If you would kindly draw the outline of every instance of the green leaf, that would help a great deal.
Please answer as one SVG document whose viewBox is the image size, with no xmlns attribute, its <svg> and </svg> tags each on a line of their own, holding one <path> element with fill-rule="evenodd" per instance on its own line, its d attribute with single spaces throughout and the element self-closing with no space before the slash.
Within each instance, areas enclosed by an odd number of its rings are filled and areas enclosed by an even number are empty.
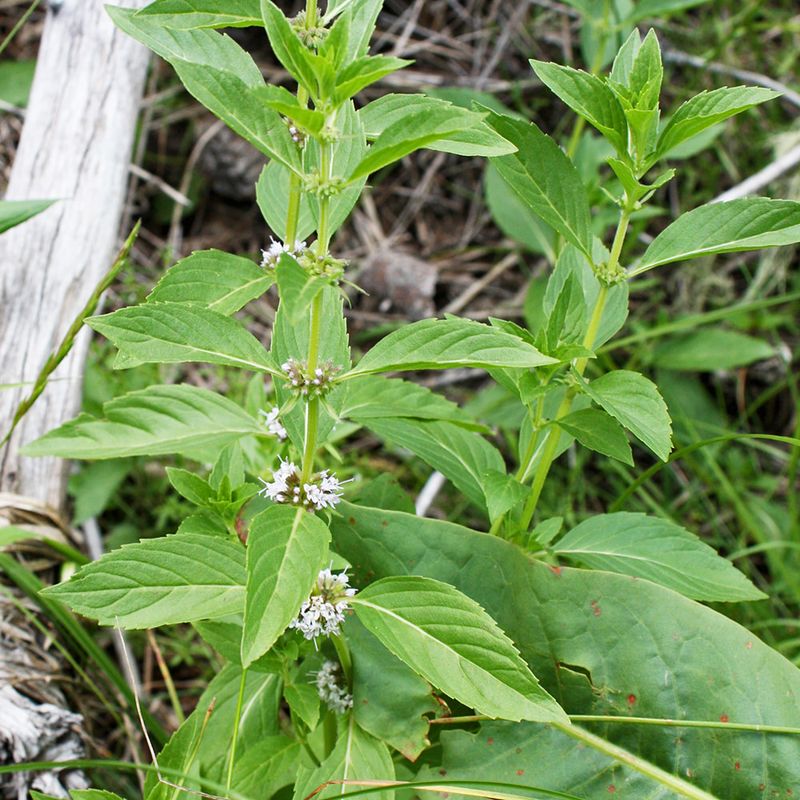
<svg viewBox="0 0 800 800">
<path fill-rule="evenodd" d="M 744 251 L 795 244 L 800 241 L 800 202 L 762 198 L 749 198 L 705 205 L 683 214 L 654 239 L 639 262 L 628 274 L 632 276 L 662 265 L 709 255 Z"/>
<path fill-rule="evenodd" d="M 566 715 L 552 698 L 541 688 L 512 643 L 487 613 L 476 603 L 451 586 L 429 578 L 415 577 L 389 577 L 372 584 L 350 600 L 359 619 L 390 651 L 442 691 L 482 714 L 518 721 L 524 719 L 543 722 L 566 721 Z"/>
<path fill-rule="evenodd" d="M 328 282 L 324 277 L 316 276 L 302 268 L 294 258 L 287 253 L 282 253 L 276 268 L 277 281 L 280 292 L 280 301 L 289 322 L 293 324 L 298 324 L 307 316 L 307 312 L 316 296 Z"/>
<path fill-rule="evenodd" d="M 118 489 L 133 467 L 133 462 L 129 459 L 114 459 L 101 463 L 83 465 L 80 471 L 70 476 L 67 490 L 74 501 L 72 524 L 76 526 L 82 525 L 88 519 L 99 516 L 117 495 Z"/>
<path fill-rule="evenodd" d="M 215 498 L 216 494 L 205 480 L 198 475 L 187 470 L 174 467 L 167 467 L 166 472 L 171 485 L 182 496 L 197 506 L 206 506 L 211 499 Z"/>
<path fill-rule="evenodd" d="M 74 800 L 124 800 L 120 796 L 110 791 L 98 789 L 72 789 L 70 792 L 70 797 Z"/>
<path fill-rule="evenodd" d="M 708 92 L 704 91 L 682 104 L 671 118 L 659 136 L 657 155 L 665 154 L 681 143 L 714 125 L 757 105 L 778 97 L 779 93 L 769 89 L 758 87 L 738 86 L 740 87 L 725 87 Z"/>
<path fill-rule="evenodd" d="M 670 15 L 682 10 L 694 7 L 708 2 L 708 0 L 638 0 L 626 20 L 626 24 L 634 24 L 646 18 L 665 15 Z"/>
<path fill-rule="evenodd" d="M 166 27 L 187 30 L 202 28 L 243 27 L 263 25 L 259 0 L 155 0 L 137 13 L 137 15 L 153 18 Z"/>
<path fill-rule="evenodd" d="M 594 569 L 611 571 L 646 579 L 667 587 L 695 600 L 734 602 L 767 598 L 745 576 L 692 533 L 668 520 L 637 513 L 620 512 L 593 516 L 569 531 L 554 547 L 554 553 Z"/>
<path fill-rule="evenodd" d="M 104 419 L 98 419 L 84 413 L 25 446 L 22 452 L 30 456 L 52 456 L 91 460 L 143 455 L 193 454 L 200 449 L 214 448 L 219 450 L 242 437 L 263 432 L 257 422 L 232 401 L 213 392 L 188 385 L 166 386 L 155 385 L 111 400 L 103 406 Z"/>
<path fill-rule="evenodd" d="M 574 165 L 554 141 L 533 124 L 490 112 L 489 123 L 498 133 L 518 148 L 517 153 L 492 159 L 492 163 L 509 186 L 529 208 L 591 259 L 592 255 L 592 238 L 589 204 L 585 189 Z"/>
<path fill-rule="evenodd" d="M 378 139 L 383 132 L 396 123 L 400 123 L 412 110 L 421 111 L 427 110 L 432 111 L 449 110 L 452 115 L 460 120 L 460 129 L 426 145 L 428 149 L 468 156 L 495 156 L 507 154 L 515 151 L 515 147 L 500 136 L 484 121 L 486 115 L 463 108 L 459 108 L 445 100 L 417 94 L 387 94 L 365 106 L 359 112 L 367 137 L 372 140 Z"/>
<path fill-rule="evenodd" d="M 480 435 L 448 422 L 384 418 L 376 418 L 364 421 L 366 427 L 381 438 L 402 448 L 409 450 L 446 476 L 461 492 L 480 508 L 487 507 L 483 484 L 485 475 L 492 471 L 503 471 L 505 466 L 500 452 Z"/>
<path fill-rule="evenodd" d="M 24 222 L 42 212 L 51 206 L 56 201 L 52 200 L 37 200 L 7 201 L 0 201 L 0 234 Z"/>
<path fill-rule="evenodd" d="M 447 522 L 341 503 L 342 519 L 333 521 L 334 549 L 351 562 L 355 581 L 412 573 L 451 583 L 485 608 L 511 637 L 543 684 L 570 713 L 699 720 L 794 726 L 800 713 L 800 670 L 745 629 L 719 613 L 653 583 L 611 573 L 563 568 L 555 570 L 502 539 Z M 603 741 L 670 773 L 679 768 L 681 776 L 723 800 L 750 800 L 800 784 L 800 739 L 753 731 L 603 724 L 591 728 Z M 571 792 L 587 800 L 609 798 L 608 785 L 630 787 L 631 797 L 672 799 L 674 792 L 635 772 L 624 771 L 619 762 L 549 726 L 507 726 L 513 740 L 497 738 L 491 747 L 484 736 L 475 741 L 481 747 L 463 753 L 480 779 L 498 776 L 519 783 L 515 770 L 525 769 L 524 782 L 542 782 L 550 789 Z"/>
<path fill-rule="evenodd" d="M 284 689 L 284 696 L 293 714 L 300 719 L 312 730 L 316 727 L 320 716 L 320 696 L 315 685 L 304 683 L 287 683 Z"/>
<path fill-rule="evenodd" d="M 328 782 L 379 780 L 394 780 L 395 774 L 394 764 L 388 749 L 384 743 L 363 730 L 357 725 L 353 715 L 350 715 L 336 742 L 336 747 L 320 766 L 313 770 L 300 771 L 295 785 L 294 800 L 304 800 L 313 794 L 321 800 L 342 796 L 345 787 L 337 783 L 327 786 Z M 376 800 L 394 800 L 394 791 L 387 790 L 371 795 Z M 323 786 L 321 791 L 314 793 Z"/>
<path fill-rule="evenodd" d="M 367 154 L 361 161 L 349 177 L 350 182 L 366 177 L 380 169 L 399 160 L 420 148 L 427 147 L 438 141 L 447 140 L 463 131 L 464 116 L 471 113 L 446 103 L 441 103 L 441 107 L 415 108 L 415 104 L 397 120 L 384 129 L 377 138 Z"/>
<path fill-rule="evenodd" d="M 512 367 L 527 368 L 556 363 L 556 360 L 542 354 L 532 346 L 509 334 L 478 322 L 462 319 L 431 319 L 409 324 L 383 338 L 361 360 L 348 376 L 400 370 L 441 369 L 464 366 L 481 367 Z"/>
<path fill-rule="evenodd" d="M 348 419 L 364 424 L 373 419 L 406 417 L 420 419 L 448 421 L 469 429 L 484 430 L 483 426 L 476 423 L 456 404 L 418 384 L 400 379 L 391 379 L 376 375 L 368 375 L 340 384 L 330 396 L 330 403 L 336 407 L 341 418 Z"/>
<path fill-rule="evenodd" d="M 671 422 L 667 408 L 655 384 L 644 376 L 635 372 L 624 370 L 615 370 L 582 386 L 590 398 L 630 431 L 662 460 L 666 461 L 672 448 L 671 433 Z"/>
<path fill-rule="evenodd" d="M 711 371 L 732 369 L 770 358 L 775 355 L 775 348 L 767 342 L 736 331 L 713 328 L 707 328 L 670 339 L 657 347 L 652 358 L 652 364 L 665 369 L 688 371 Z"/>
<path fill-rule="evenodd" d="M 274 276 L 266 272 L 249 259 L 212 249 L 196 252 L 178 262 L 165 273 L 147 298 L 147 302 L 176 302 L 202 306 L 223 315 L 231 315 L 266 292 L 274 282 Z"/>
<path fill-rule="evenodd" d="M 606 412 L 596 409 L 581 409 L 557 420 L 556 424 L 587 448 L 616 459 L 633 467 L 632 452 L 623 428 Z"/>
<path fill-rule="evenodd" d="M 130 367 L 145 363 L 182 363 L 194 361 L 232 366 L 275 375 L 283 374 L 276 369 L 264 347 L 236 320 L 201 307 L 171 302 L 160 302 L 124 308 L 112 313 L 87 319 L 85 323 L 113 342 L 121 352 L 121 366 Z"/>
<path fill-rule="evenodd" d="M 0 60 L 0 99 L 17 108 L 25 108 L 28 103 L 36 66 L 36 59 Z"/>
<path fill-rule="evenodd" d="M 83 567 L 68 581 L 45 590 L 46 594 L 63 602 L 78 613 L 96 620 L 102 625 L 115 626 L 130 629 L 155 627 L 212 618 L 241 611 L 245 592 L 244 548 L 238 543 L 220 538 L 191 534 L 167 536 L 124 546 Z"/>
<path fill-rule="evenodd" d="M 252 742 L 242 757 L 236 759 L 232 787 L 241 797 L 271 797 L 280 789 L 291 785 L 295 780 L 299 763 L 301 759 L 302 745 L 286 736 L 281 735 L 258 739 Z"/>
<path fill-rule="evenodd" d="M 282 506 L 274 506 L 254 517 L 250 527 L 247 551 L 247 583 L 242 644 L 242 663 L 247 666 L 269 650 L 299 612 L 300 607 L 307 598 L 328 556 L 329 530 L 323 522 L 305 509 Z"/>
<path fill-rule="evenodd" d="M 497 518 L 514 508 L 526 495 L 528 490 L 517 480 L 503 471 L 491 470 L 483 476 L 483 484 L 490 521 L 494 522 Z"/>
<path fill-rule="evenodd" d="M 408 60 L 387 56 L 364 56 L 349 64 L 337 75 L 333 103 L 338 105 L 354 96 L 367 86 L 413 63 Z"/>
<path fill-rule="evenodd" d="M 383 646 L 357 619 L 353 618 L 347 621 L 346 634 L 353 661 L 353 712 L 355 720 L 361 728 L 400 752 L 406 758 L 413 761 L 430 745 L 427 736 L 429 727 L 426 715 L 440 712 L 440 705 L 433 697 L 430 685 Z"/>
<path fill-rule="evenodd" d="M 285 236 L 287 224 L 288 200 L 292 173 L 287 167 L 275 161 L 270 161 L 261 172 L 256 185 L 256 200 L 262 215 L 272 231 L 281 238 Z M 316 224 L 312 211 L 309 195 L 303 191 L 301 197 L 296 240 L 303 241 L 315 231 Z"/>
<path fill-rule="evenodd" d="M 627 124 L 625 116 L 617 98 L 604 81 L 594 75 L 565 66 L 531 59 L 529 63 L 540 80 L 569 107 L 593 126 L 612 144 L 617 152 L 622 154 L 627 152 Z"/>
</svg>

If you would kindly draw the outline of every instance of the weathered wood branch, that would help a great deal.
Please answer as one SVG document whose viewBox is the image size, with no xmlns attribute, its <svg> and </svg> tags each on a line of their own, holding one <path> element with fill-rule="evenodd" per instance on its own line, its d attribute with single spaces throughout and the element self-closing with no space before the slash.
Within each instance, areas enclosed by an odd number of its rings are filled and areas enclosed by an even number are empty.
<svg viewBox="0 0 800 800">
<path fill-rule="evenodd" d="M 112 261 L 122 212 L 135 128 L 148 60 L 147 50 L 115 28 L 103 9 L 103 0 L 66 0 L 48 13 L 23 132 L 6 199 L 56 198 L 60 201 L 38 217 L 0 237 L 0 385 L 32 381 Z M 71 353 L 54 374 L 49 386 L 20 424 L 7 447 L 0 454 L 0 490 L 33 497 L 57 508 L 63 504 L 68 464 L 56 459 L 33 459 L 20 456 L 19 447 L 75 415 L 79 410 L 88 336 L 84 331 Z M 31 387 L 0 391 L 0 428 L 7 429 L 15 408 Z M 141 0 L 117 0 L 122 6 L 141 6 Z"/>
</svg>

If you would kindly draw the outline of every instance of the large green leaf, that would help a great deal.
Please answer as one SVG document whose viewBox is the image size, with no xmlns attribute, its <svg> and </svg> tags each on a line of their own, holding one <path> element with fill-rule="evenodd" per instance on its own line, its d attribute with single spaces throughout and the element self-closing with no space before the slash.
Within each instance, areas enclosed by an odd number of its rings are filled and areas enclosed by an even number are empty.
<svg viewBox="0 0 800 800">
<path fill-rule="evenodd" d="M 130 628 L 142 628 L 207 619 L 241 611 L 245 592 L 244 548 L 239 544 L 222 538 L 192 534 L 178 534 L 126 545 L 81 568 L 69 581 L 47 589 L 45 593 L 64 602 L 78 613 L 97 620 L 100 624 Z"/>
<path fill-rule="evenodd" d="M 766 88 L 741 86 L 737 87 L 725 87 L 708 92 L 702 92 L 682 104 L 671 118 L 659 136 L 657 154 L 665 154 L 681 143 L 689 139 L 708 128 L 748 109 L 779 96 L 777 92 Z"/>
<path fill-rule="evenodd" d="M 290 785 L 294 782 L 301 759 L 301 743 L 284 735 L 278 735 L 254 740 L 241 758 L 237 758 L 235 763 L 232 787 L 241 797 L 270 797 L 278 790 Z"/>
<path fill-rule="evenodd" d="M 421 385 L 401 379 L 392 379 L 376 375 L 368 375 L 341 384 L 330 397 L 330 402 L 336 406 L 341 417 L 365 424 L 369 420 L 389 417 L 396 418 L 406 417 L 420 419 L 448 421 L 466 428 L 481 429 L 459 406 Z"/>
<path fill-rule="evenodd" d="M 363 424 L 382 439 L 412 452 L 432 467 L 440 471 L 467 497 L 480 508 L 486 508 L 484 483 L 486 474 L 493 471 L 505 471 L 505 464 L 499 451 L 478 433 L 445 421 L 428 421 L 399 418 L 374 418 L 365 420 Z"/>
<path fill-rule="evenodd" d="M 575 167 L 553 139 L 542 132 L 535 124 L 490 112 L 489 123 L 500 135 L 518 148 L 518 153 L 494 158 L 492 163 L 511 189 L 546 223 L 560 233 L 588 257 L 592 258 L 592 236 L 590 220 L 590 209 L 586 191 Z"/>
<path fill-rule="evenodd" d="M 37 200 L 9 201 L 5 200 L 0 202 L 0 234 L 24 222 L 40 213 L 50 207 L 56 201 L 52 200 Z"/>
<path fill-rule="evenodd" d="M 751 198 L 705 205 L 683 214 L 654 239 L 638 264 L 628 272 L 632 276 L 662 265 L 704 256 L 782 246 L 800 242 L 800 202 L 762 198 Z"/>
<path fill-rule="evenodd" d="M 570 713 L 739 722 L 795 726 L 800 712 L 800 671 L 747 630 L 714 611 L 656 584 L 610 573 L 550 567 L 532 560 L 516 547 L 495 537 L 449 523 L 342 503 L 342 518 L 333 523 L 335 549 L 352 563 L 356 580 L 415 573 L 451 583 L 484 607 L 513 640 L 543 684 Z M 751 800 L 755 797 L 783 796 L 800 783 L 800 737 L 714 729 L 605 724 L 593 726 L 594 733 L 669 772 L 676 772 L 723 800 Z M 535 775 L 534 764 L 552 765 L 549 788 L 572 791 L 588 800 L 607 798 L 610 781 L 581 784 L 579 778 L 595 776 L 593 747 L 585 744 L 567 749 L 575 763 L 563 771 L 556 768 L 565 749 L 544 734 L 530 759 L 531 777 Z M 640 794 L 632 787 L 631 797 L 674 799 L 675 792 Z"/>
<path fill-rule="evenodd" d="M 307 598 L 328 556 L 329 530 L 323 522 L 305 509 L 288 506 L 273 506 L 256 516 L 252 521 L 248 538 L 247 557 L 247 583 L 241 651 L 243 665 L 247 666 L 268 651 L 298 613 L 301 605 Z"/>
<path fill-rule="evenodd" d="M 427 577 L 385 577 L 350 599 L 359 620 L 394 654 L 442 691 L 482 714 L 511 720 L 566 721 L 566 717 L 553 698 L 543 691 L 511 642 L 488 614 L 476 603 L 448 584 Z"/>
<path fill-rule="evenodd" d="M 674 590 L 692 599 L 710 601 L 739 601 L 765 599 L 765 595 L 731 564 L 693 534 L 671 521 L 638 513 L 620 512 L 593 516 L 578 525 L 556 543 L 554 552 L 570 560 L 592 568 L 645 578 Z"/>
<path fill-rule="evenodd" d="M 508 333 L 474 321 L 463 319 L 429 319 L 407 325 L 385 337 L 368 352 L 349 375 L 356 375 L 403 370 L 438 369 L 467 366 L 478 367 L 512 367 L 527 368 L 557 363 L 555 359 L 542 354 L 531 345 Z"/>
<path fill-rule="evenodd" d="M 195 361 L 243 368 L 275 375 L 283 375 L 274 365 L 265 348 L 238 321 L 219 313 L 196 306 L 172 302 L 160 302 L 124 308 L 106 315 L 89 318 L 85 323 L 114 343 L 121 352 L 116 367 L 130 367 L 145 363 L 181 363 Z"/>
<path fill-rule="evenodd" d="M 392 746 L 410 760 L 415 760 L 429 744 L 427 736 L 429 727 L 426 715 L 438 712 L 442 708 L 434 698 L 429 684 L 384 647 L 356 618 L 347 621 L 346 634 L 353 661 L 353 711 L 356 721 L 363 729 Z"/>
<path fill-rule="evenodd" d="M 574 111 L 601 132 L 620 154 L 627 153 L 627 124 L 625 116 L 617 98 L 605 82 L 595 75 L 566 66 L 531 59 L 530 63 L 535 73 L 546 86 Z"/>
<path fill-rule="evenodd" d="M 395 770 L 389 750 L 384 743 L 360 728 L 353 715 L 350 715 L 337 740 L 335 748 L 325 760 L 314 770 L 306 769 L 299 773 L 293 796 L 294 800 L 305 800 L 311 796 L 323 799 L 337 797 L 345 793 L 345 786 L 335 783 L 315 793 L 328 782 L 379 780 L 394 780 Z M 377 800 L 393 800 L 394 792 L 388 790 L 369 795 Z"/>
<path fill-rule="evenodd" d="M 233 314 L 251 301 L 259 297 L 271 287 L 275 276 L 266 272 L 249 259 L 212 249 L 196 252 L 178 262 L 165 273 L 147 298 L 147 302 L 176 302 L 202 306 L 223 315 Z"/>
<path fill-rule="evenodd" d="M 98 419 L 85 413 L 25 446 L 23 452 L 31 457 L 48 455 L 69 458 L 94 460 L 143 455 L 192 454 L 205 449 L 221 450 L 233 441 L 262 431 L 257 422 L 235 403 L 211 391 L 187 385 L 163 386 L 156 385 L 111 400 L 103 406 L 104 418 Z"/>
<path fill-rule="evenodd" d="M 262 26 L 262 20 L 259 0 L 155 0 L 138 12 L 137 16 L 144 16 L 154 19 L 166 27 L 186 30 L 204 28 Z"/>
<path fill-rule="evenodd" d="M 639 373 L 626 370 L 616 370 L 600 377 L 583 386 L 585 392 L 609 414 L 629 430 L 660 458 L 666 461 L 672 448 L 671 433 L 671 422 L 667 407 L 654 383 Z"/>
</svg>

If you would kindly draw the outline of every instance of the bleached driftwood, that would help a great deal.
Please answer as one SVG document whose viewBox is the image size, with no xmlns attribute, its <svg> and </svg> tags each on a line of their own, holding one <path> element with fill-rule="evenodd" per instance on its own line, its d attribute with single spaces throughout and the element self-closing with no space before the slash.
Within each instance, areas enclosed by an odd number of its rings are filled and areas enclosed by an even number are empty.
<svg viewBox="0 0 800 800">
<path fill-rule="evenodd" d="M 148 51 L 115 28 L 103 9 L 103 0 L 64 0 L 48 12 L 23 133 L 12 172 L 6 199 L 57 198 L 58 202 L 41 215 L 0 237 L 0 385 L 34 380 L 49 353 L 53 351 L 113 258 L 125 193 L 135 127 L 147 65 Z M 88 340 L 85 330 L 72 352 L 55 373 L 47 389 L 21 423 L 8 446 L 0 453 L 0 490 L 29 496 L 59 508 L 64 498 L 67 464 L 61 460 L 21 458 L 19 447 L 75 415 L 79 409 L 83 368 Z M 15 408 L 31 387 L 0 391 L 0 429 L 5 433 Z M 120 5 L 141 6 L 141 0 L 116 0 Z"/>
<path fill-rule="evenodd" d="M 114 28 L 103 8 L 103 0 L 62 0 L 48 12 L 25 123 L 6 198 L 11 199 L 55 198 L 59 201 L 40 216 L 0 236 L 0 385 L 33 381 L 112 262 L 123 207 L 134 134 L 148 60 L 147 50 Z M 1 505 L 0 526 L 39 504 L 49 506 L 33 516 L 44 523 L 56 518 L 64 499 L 68 464 L 58 459 L 31 459 L 20 456 L 19 447 L 74 416 L 80 408 L 83 366 L 89 338 L 84 331 L 6 447 L 0 450 L 0 492 L 6 499 Z M 81 717 L 64 708 L 61 693 L 48 700 L 31 697 L 19 684 L 20 669 L 0 670 L 0 761 L 65 760 L 82 755 Z M 68 789 L 85 785 L 83 776 L 75 770 L 17 774 L 0 783 L 0 797 L 25 798 L 31 785 L 51 795 L 65 797 Z M 17 405 L 30 392 L 30 384 L 15 390 L 0 390 L 0 439 L 6 433 Z M 0 666 L 14 662 L 12 644 L 0 636 Z M 124 6 L 140 6 L 142 0 L 116 0 Z M 41 675 L 41 683 L 47 685 L 54 675 Z"/>
</svg>

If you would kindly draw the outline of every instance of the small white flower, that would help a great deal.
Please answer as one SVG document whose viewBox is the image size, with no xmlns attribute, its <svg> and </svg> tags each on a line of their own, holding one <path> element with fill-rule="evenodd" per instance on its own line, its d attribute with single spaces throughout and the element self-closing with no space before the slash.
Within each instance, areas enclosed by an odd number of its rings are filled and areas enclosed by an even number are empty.
<svg viewBox="0 0 800 800">
<path fill-rule="evenodd" d="M 260 410 L 260 414 L 265 418 L 264 421 L 270 434 L 276 437 L 282 441 L 287 438 L 287 431 L 280 421 L 279 417 L 280 409 L 276 406 L 268 412 L 264 410 Z"/>
<path fill-rule="evenodd" d="M 289 484 L 290 479 L 299 475 L 298 467 L 292 462 L 281 460 L 281 465 L 278 470 L 273 473 L 273 479 L 270 483 L 259 478 L 263 485 L 259 493 L 260 495 L 264 496 L 277 503 L 290 502 L 292 501 L 285 499 L 291 494 Z"/>
<path fill-rule="evenodd" d="M 335 661 L 326 660 L 317 674 L 315 681 L 320 698 L 330 709 L 339 714 L 343 714 L 352 707 L 353 703 L 352 695 L 339 685 L 340 673 L 339 666 Z"/>
<path fill-rule="evenodd" d="M 262 249 L 262 256 L 261 267 L 264 269 L 275 269 L 282 253 L 287 253 L 293 256 L 298 256 L 305 250 L 307 246 L 305 241 L 296 241 L 293 246 L 277 241 L 270 236 L 270 244 L 266 250 Z"/>
<path fill-rule="evenodd" d="M 281 465 L 273 474 L 272 482 L 259 478 L 263 486 L 259 494 L 275 502 L 302 506 L 308 509 L 321 510 L 335 507 L 343 495 L 340 481 L 326 470 L 312 476 L 311 481 L 301 484 L 301 470 L 292 462 L 281 460 Z"/>
<path fill-rule="evenodd" d="M 345 618 L 344 612 L 350 608 L 346 598 L 355 596 L 357 589 L 349 587 L 349 581 L 345 572 L 334 575 L 329 568 L 319 572 L 316 586 L 307 600 L 303 602 L 297 617 L 290 623 L 289 627 L 296 629 L 309 641 L 323 635 L 337 635 Z"/>
<path fill-rule="evenodd" d="M 327 508 L 334 508 L 341 498 L 343 494 L 340 481 L 326 470 L 317 475 L 319 483 L 311 484 L 304 484 L 304 489 L 306 496 L 310 503 L 317 510 L 321 510 Z"/>
</svg>

